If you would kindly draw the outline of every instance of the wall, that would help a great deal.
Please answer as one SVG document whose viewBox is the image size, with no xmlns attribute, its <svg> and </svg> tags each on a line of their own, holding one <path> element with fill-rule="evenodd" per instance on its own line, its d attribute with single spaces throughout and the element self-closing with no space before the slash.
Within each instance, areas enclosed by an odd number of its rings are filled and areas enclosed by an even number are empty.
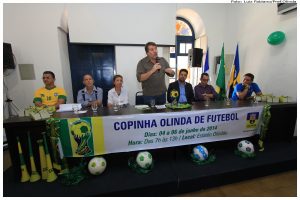
<svg viewBox="0 0 300 200">
<path fill-rule="evenodd" d="M 74 102 L 73 98 L 72 85 L 71 73 L 69 59 L 68 48 L 67 33 L 62 30 L 61 28 L 57 29 L 58 38 L 59 52 L 58 51 L 60 58 L 59 56 L 61 63 L 61 68 L 63 80 L 63 87 L 66 91 L 68 95 L 67 100 L 67 102 Z"/>
<path fill-rule="evenodd" d="M 68 74 L 64 70 L 69 68 L 66 56 L 66 48 L 62 49 L 61 43 L 66 41 L 58 30 L 60 23 L 61 16 L 63 12 L 63 4 L 3 4 L 3 41 L 12 44 L 12 49 L 17 62 L 17 64 L 34 64 L 36 80 L 20 80 L 18 65 L 12 74 L 4 78 L 9 88 L 9 95 L 17 106 L 21 108 L 25 108 L 33 104 L 32 103 L 34 91 L 43 85 L 42 79 L 41 79 L 43 71 L 50 70 L 56 74 L 56 85 L 62 87 L 70 88 L 70 81 L 63 81 L 69 79 Z M 68 102 L 72 101 L 72 92 L 68 88 L 67 92 L 69 97 Z"/>
<path fill-rule="evenodd" d="M 143 44 L 150 40 L 156 41 L 157 44 L 173 45 L 175 42 L 175 34 L 176 4 L 142 4 L 136 3 L 130 4 L 126 3 L 120 4 L 68 4 L 69 19 L 68 23 L 69 25 L 70 41 L 80 43 L 98 43 L 121 44 Z"/>
<path fill-rule="evenodd" d="M 277 4 L 231 4 L 228 8 L 228 21 L 230 22 L 227 29 L 226 36 L 228 39 L 227 51 L 234 53 L 237 41 L 239 44 L 239 52 L 240 58 L 241 74 L 249 72 L 253 73 L 255 76 L 255 80 L 259 85 L 264 93 L 271 93 L 276 96 L 285 95 L 291 96 L 293 101 L 297 101 L 297 12 L 293 12 L 286 15 L 277 15 Z M 270 33 L 278 30 L 283 31 L 286 35 L 286 41 L 278 45 L 273 46 L 267 43 L 267 38 Z"/>
</svg>

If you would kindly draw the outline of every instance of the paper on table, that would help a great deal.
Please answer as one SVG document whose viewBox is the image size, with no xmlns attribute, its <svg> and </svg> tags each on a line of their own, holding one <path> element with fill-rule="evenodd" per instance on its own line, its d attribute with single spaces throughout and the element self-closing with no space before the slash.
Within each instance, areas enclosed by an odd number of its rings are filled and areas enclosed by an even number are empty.
<svg viewBox="0 0 300 200">
<path fill-rule="evenodd" d="M 135 108 L 138 109 L 149 109 L 149 106 L 147 105 L 135 105 Z"/>
<path fill-rule="evenodd" d="M 166 109 L 166 106 L 164 105 L 155 105 L 156 109 Z"/>
<path fill-rule="evenodd" d="M 55 111 L 58 112 L 62 112 L 73 111 L 73 106 L 77 105 L 78 106 L 78 110 L 80 110 L 82 108 L 81 104 L 60 104 L 59 107 L 60 107 L 59 110 Z"/>
<path fill-rule="evenodd" d="M 87 110 L 80 110 L 80 112 L 79 110 L 77 114 L 82 114 L 87 113 Z"/>
</svg>

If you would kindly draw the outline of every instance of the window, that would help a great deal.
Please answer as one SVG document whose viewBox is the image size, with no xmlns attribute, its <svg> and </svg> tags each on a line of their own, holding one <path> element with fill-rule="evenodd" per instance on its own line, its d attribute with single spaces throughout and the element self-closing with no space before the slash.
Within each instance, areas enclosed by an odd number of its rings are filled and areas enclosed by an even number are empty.
<svg viewBox="0 0 300 200">
<path fill-rule="evenodd" d="M 177 17 L 176 26 L 176 35 L 179 36 L 193 36 L 193 32 L 192 27 L 188 21 L 183 18 L 181 18 Z"/>
<path fill-rule="evenodd" d="M 179 54 L 188 54 L 188 52 L 192 47 L 193 46 L 192 43 L 180 43 L 180 49 Z"/>
<path fill-rule="evenodd" d="M 186 69 L 190 72 L 186 81 L 190 83 L 190 77 L 194 77 L 191 74 L 193 70 L 190 70 L 188 59 L 188 53 L 190 49 L 194 48 L 194 46 L 195 36 L 194 31 L 191 25 L 188 21 L 183 18 L 179 17 L 177 17 L 176 24 L 176 47 L 170 47 L 170 66 L 175 72 L 175 77 L 169 79 L 171 83 L 172 82 L 176 81 L 178 78 L 179 73 L 180 69 Z"/>
</svg>

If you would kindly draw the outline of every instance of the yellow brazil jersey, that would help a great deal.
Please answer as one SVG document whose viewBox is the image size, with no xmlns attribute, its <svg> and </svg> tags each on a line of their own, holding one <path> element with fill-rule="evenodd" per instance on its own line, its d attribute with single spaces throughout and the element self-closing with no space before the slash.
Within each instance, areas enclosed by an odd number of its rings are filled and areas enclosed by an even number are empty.
<svg viewBox="0 0 300 200">
<path fill-rule="evenodd" d="M 44 87 L 43 88 L 39 88 L 35 93 L 33 102 L 42 102 L 42 104 L 49 106 L 54 106 L 58 101 L 58 99 L 64 99 L 66 103 L 66 93 L 64 89 L 62 88 L 55 87 L 51 89 L 48 89 Z"/>
</svg>

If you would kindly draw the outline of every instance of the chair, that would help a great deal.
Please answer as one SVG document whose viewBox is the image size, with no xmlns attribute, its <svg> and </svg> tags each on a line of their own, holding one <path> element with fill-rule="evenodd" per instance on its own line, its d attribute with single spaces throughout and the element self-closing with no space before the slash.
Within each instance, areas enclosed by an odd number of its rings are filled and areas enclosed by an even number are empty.
<svg viewBox="0 0 300 200">
<path fill-rule="evenodd" d="M 140 91 L 136 93 L 135 101 L 135 105 L 143 105 L 144 104 L 143 93 L 144 92 Z"/>
</svg>

